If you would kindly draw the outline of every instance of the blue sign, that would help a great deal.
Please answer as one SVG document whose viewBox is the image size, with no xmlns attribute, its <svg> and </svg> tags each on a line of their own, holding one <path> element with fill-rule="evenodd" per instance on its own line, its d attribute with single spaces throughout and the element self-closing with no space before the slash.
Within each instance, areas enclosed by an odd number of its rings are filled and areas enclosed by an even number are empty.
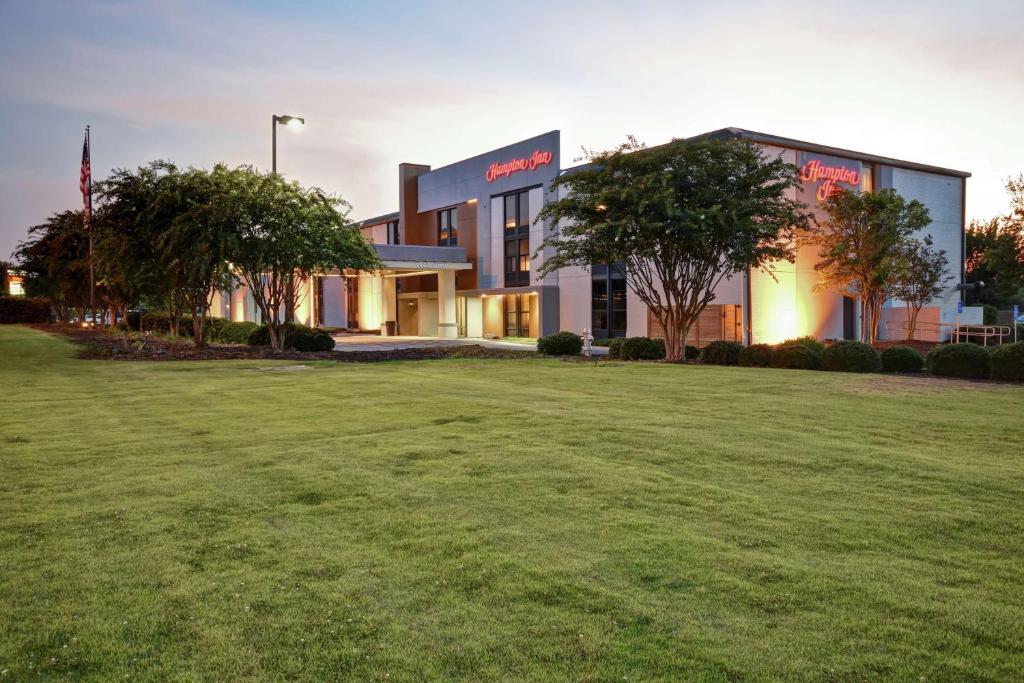
<svg viewBox="0 0 1024 683">
<path fill-rule="evenodd" d="M 1019 305 L 1015 304 L 1013 307 L 1013 315 L 1014 321 L 1018 321 L 1017 320 L 1020 316 L 1019 309 Z"/>
<path fill-rule="evenodd" d="M 959 301 L 957 305 L 957 314 L 959 315 L 963 313 L 964 305 L 962 301 Z"/>
</svg>

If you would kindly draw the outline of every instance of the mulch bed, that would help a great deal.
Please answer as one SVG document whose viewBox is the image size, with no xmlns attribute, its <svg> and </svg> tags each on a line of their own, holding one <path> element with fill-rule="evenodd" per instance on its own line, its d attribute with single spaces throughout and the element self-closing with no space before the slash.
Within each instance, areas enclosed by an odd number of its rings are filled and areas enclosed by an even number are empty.
<svg viewBox="0 0 1024 683">
<path fill-rule="evenodd" d="M 198 349 L 188 340 L 171 340 L 155 337 L 148 338 L 144 344 L 130 341 L 125 345 L 124 338 L 107 330 L 85 329 L 68 325 L 33 325 L 36 329 L 65 336 L 82 347 L 78 357 L 85 359 L 143 361 L 245 360 L 329 360 L 339 362 L 374 362 L 404 360 L 427 360 L 457 358 L 520 359 L 537 357 L 536 352 L 492 349 L 476 345 L 462 345 L 453 347 L 404 349 L 389 351 L 344 351 L 302 352 L 293 350 L 275 351 L 268 347 L 213 343 L 203 349 Z"/>
</svg>

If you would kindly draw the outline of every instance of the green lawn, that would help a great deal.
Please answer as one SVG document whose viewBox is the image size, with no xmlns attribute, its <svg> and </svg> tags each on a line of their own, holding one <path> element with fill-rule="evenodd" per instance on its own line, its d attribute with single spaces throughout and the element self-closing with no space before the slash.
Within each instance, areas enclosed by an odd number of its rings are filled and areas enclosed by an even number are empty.
<svg viewBox="0 0 1024 683">
<path fill-rule="evenodd" d="M 778 370 L 635 364 L 470 360 L 351 364 L 278 362 L 139 363 L 77 360 L 69 342 L 28 329 L 5 327 L 0 339 L 0 681 L 33 678 L 145 680 L 423 679 L 640 680 L 916 680 L 1020 679 L 1024 659 L 1024 387 Z"/>
</svg>

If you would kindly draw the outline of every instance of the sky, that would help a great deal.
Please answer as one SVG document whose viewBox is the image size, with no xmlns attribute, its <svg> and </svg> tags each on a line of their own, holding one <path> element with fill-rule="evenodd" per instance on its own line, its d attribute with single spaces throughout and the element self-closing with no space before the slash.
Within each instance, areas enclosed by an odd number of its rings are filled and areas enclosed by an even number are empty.
<svg viewBox="0 0 1024 683">
<path fill-rule="evenodd" d="M 308 2 L 245 0 L 79 0 L 71 2 L 0 0 L 0 260 L 6 257 L 29 228 L 59 209 L 79 208 L 78 175 L 84 126 L 92 125 L 94 178 L 158 158 L 204 168 L 218 162 L 270 166 L 270 118 L 274 113 L 305 116 L 305 129 L 278 131 L 278 168 L 290 177 L 340 195 L 352 204 L 352 218 L 366 218 L 398 209 L 397 165 L 404 161 L 439 166 L 551 130 L 561 129 L 563 166 L 589 149 L 610 149 L 631 134 L 649 144 L 732 126 L 970 172 L 967 217 L 988 218 L 1008 210 L 1002 179 L 1024 171 L 1024 1 L 1011 1 L 681 2 L 575 2 L 571 0 Z"/>
</svg>

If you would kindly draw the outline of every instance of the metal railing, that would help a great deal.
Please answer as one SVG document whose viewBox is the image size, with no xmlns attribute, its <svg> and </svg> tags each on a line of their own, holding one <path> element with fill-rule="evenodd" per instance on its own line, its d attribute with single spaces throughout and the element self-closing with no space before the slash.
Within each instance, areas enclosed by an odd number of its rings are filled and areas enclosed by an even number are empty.
<svg viewBox="0 0 1024 683">
<path fill-rule="evenodd" d="M 1007 337 L 1012 337 L 1013 331 L 1010 326 L 948 323 L 918 322 L 915 327 L 915 331 L 936 333 L 937 339 L 941 340 L 945 332 L 949 332 L 949 339 L 959 343 L 961 339 L 966 340 L 982 339 L 982 345 L 987 346 L 989 339 L 998 339 L 998 343 L 1002 344 Z M 909 331 L 910 327 L 909 321 L 904 320 L 900 321 L 886 321 L 885 326 L 887 331 L 900 330 Z"/>
</svg>

